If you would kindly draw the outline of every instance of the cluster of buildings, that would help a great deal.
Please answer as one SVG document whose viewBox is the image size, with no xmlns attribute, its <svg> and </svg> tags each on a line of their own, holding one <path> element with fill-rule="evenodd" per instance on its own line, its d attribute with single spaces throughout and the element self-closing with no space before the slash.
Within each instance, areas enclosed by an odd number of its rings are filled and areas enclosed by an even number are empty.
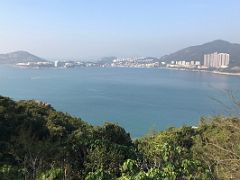
<svg viewBox="0 0 240 180">
<path fill-rule="evenodd" d="M 213 52 L 215 53 L 208 54 L 204 54 L 203 64 L 202 65 L 200 61 L 193 61 L 195 60 L 189 61 L 184 61 L 186 60 L 178 61 L 171 61 L 171 63 L 166 65 L 166 67 L 171 68 L 176 68 L 193 69 L 220 69 L 227 68 L 229 65 L 230 59 L 230 55 L 226 53 L 221 53 Z"/>
<path fill-rule="evenodd" d="M 18 63 L 15 65 L 20 67 L 37 68 L 42 68 L 46 67 L 59 68 L 65 68 L 82 67 L 94 67 L 98 66 L 98 64 L 93 62 L 87 62 L 71 61 L 45 61 L 43 62 L 28 62 Z"/>
<path fill-rule="evenodd" d="M 201 66 L 201 65 L 200 61 L 196 61 L 192 60 L 193 61 L 187 61 L 184 60 L 180 61 L 171 61 L 171 63 L 166 65 L 166 67 L 173 68 L 200 68 Z"/>
<path fill-rule="evenodd" d="M 220 53 L 214 52 L 216 53 L 209 54 L 205 54 L 204 57 L 204 66 L 208 68 L 227 68 L 229 64 L 230 60 L 230 55 L 226 53 Z"/>
<path fill-rule="evenodd" d="M 17 63 L 16 65 L 20 67 L 52 67 L 53 63 L 48 61 L 45 61 L 41 62 L 29 62 Z"/>
<path fill-rule="evenodd" d="M 216 69 L 227 68 L 229 65 L 230 59 L 230 55 L 226 53 L 218 53 L 217 52 L 210 54 L 205 54 L 204 56 L 203 63 L 202 65 L 200 61 L 192 60 L 188 61 L 184 60 L 171 61 L 170 63 L 167 63 L 163 61 L 161 63 L 160 59 L 156 58 L 137 57 L 127 58 L 118 58 L 105 62 L 98 61 L 98 62 L 75 61 L 54 61 L 34 62 L 18 63 L 17 66 L 26 67 L 34 67 L 38 68 L 43 67 L 66 68 L 79 67 L 119 67 L 142 68 L 156 68 L 160 67 L 182 69 L 199 69 L 197 70 L 206 69 Z"/>
<path fill-rule="evenodd" d="M 84 67 L 85 64 L 81 62 L 75 61 L 54 61 L 54 67 L 57 68 L 67 68 L 80 67 Z"/>
<path fill-rule="evenodd" d="M 120 58 L 114 59 L 110 65 L 110 67 L 123 67 L 140 68 L 148 68 L 159 67 L 159 62 L 154 61 L 154 59 L 150 58 L 138 57 L 140 58 L 136 57 L 132 57 L 134 58 Z"/>
<path fill-rule="evenodd" d="M 82 67 L 94 67 L 98 66 L 98 64 L 93 62 L 76 61 L 75 61 L 54 61 L 53 67 L 54 66 L 56 68 L 67 68 Z"/>
</svg>

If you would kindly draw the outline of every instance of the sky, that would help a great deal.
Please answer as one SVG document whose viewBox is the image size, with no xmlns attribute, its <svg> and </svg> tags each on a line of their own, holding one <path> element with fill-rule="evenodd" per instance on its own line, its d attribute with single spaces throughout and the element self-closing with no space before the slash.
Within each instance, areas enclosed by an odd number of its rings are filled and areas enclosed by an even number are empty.
<svg viewBox="0 0 240 180">
<path fill-rule="evenodd" d="M 151 56 L 160 57 L 164 55 L 189 46 L 205 43 L 217 39 L 221 39 L 240 44 L 240 0 L 0 0 L 0 53 L 5 53 L 20 50 L 24 50 L 47 59 L 62 59 L 66 58 L 79 59 L 97 58 L 105 56 L 117 56 L 121 57 L 132 56 Z"/>
</svg>

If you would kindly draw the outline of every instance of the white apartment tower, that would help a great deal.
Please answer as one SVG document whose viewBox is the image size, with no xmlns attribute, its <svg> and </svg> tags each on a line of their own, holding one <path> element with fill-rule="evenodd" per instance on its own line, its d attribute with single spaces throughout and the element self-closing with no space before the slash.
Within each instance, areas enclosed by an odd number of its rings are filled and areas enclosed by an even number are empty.
<svg viewBox="0 0 240 180">
<path fill-rule="evenodd" d="M 59 61 L 55 61 L 54 63 L 54 67 L 58 67 L 59 63 Z"/>
<path fill-rule="evenodd" d="M 220 53 L 214 52 L 216 53 L 209 54 L 205 54 L 204 57 L 204 65 L 205 67 L 218 68 L 224 68 L 228 67 L 230 59 L 230 55 L 226 53 Z"/>
</svg>

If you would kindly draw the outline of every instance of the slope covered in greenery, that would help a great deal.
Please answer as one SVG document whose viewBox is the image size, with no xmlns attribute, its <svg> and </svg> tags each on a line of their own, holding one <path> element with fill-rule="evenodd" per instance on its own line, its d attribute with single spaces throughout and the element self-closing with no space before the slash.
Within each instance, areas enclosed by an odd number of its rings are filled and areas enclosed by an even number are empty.
<svg viewBox="0 0 240 180">
<path fill-rule="evenodd" d="M 171 128 L 165 131 L 151 134 L 133 141 L 130 136 L 123 128 L 111 123 L 107 123 L 102 126 L 93 126 L 79 119 L 55 110 L 49 105 L 41 102 L 33 101 L 14 101 L 8 98 L 0 96 L 0 175 L 1 179 L 85 179 L 89 180 L 102 179 L 117 179 L 124 180 L 131 179 L 135 180 L 162 179 L 238 179 L 240 175 L 239 171 L 240 165 L 240 122 L 238 118 L 230 117 L 215 117 L 211 119 L 202 119 L 198 128 L 187 127 L 177 128 Z"/>
<path fill-rule="evenodd" d="M 166 55 L 161 58 L 161 61 L 166 61 L 170 63 L 171 61 L 184 60 L 189 60 L 187 61 L 193 60 L 200 61 L 202 65 L 203 64 L 204 58 L 204 54 L 208 54 L 212 53 L 217 52 L 227 53 L 230 54 L 230 65 L 231 67 L 240 65 L 240 57 L 239 53 L 240 49 L 240 44 L 235 43 L 231 43 L 227 41 L 221 40 L 213 40 L 215 41 L 208 42 L 200 45 L 192 46 L 185 48 L 173 53 Z"/>
</svg>

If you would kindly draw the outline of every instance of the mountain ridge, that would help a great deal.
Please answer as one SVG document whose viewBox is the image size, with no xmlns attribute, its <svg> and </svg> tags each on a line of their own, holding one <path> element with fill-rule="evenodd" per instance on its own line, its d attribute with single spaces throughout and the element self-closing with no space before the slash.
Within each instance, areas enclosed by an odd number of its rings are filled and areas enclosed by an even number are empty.
<svg viewBox="0 0 240 180">
<path fill-rule="evenodd" d="M 230 66 L 240 66 L 240 44 L 235 43 L 231 43 L 227 41 L 219 39 L 213 41 L 198 45 L 188 47 L 167 55 L 161 57 L 160 60 L 162 61 L 171 62 L 169 61 L 185 60 L 189 60 L 187 61 L 194 60 L 199 61 L 203 64 L 204 58 L 203 60 L 204 54 L 214 53 L 212 52 L 226 53 L 230 54 Z"/>
<path fill-rule="evenodd" d="M 46 60 L 30 53 L 26 51 L 20 50 L 21 51 L 16 51 L 8 53 L 0 54 L 0 64 L 14 64 L 22 62 L 31 62 L 46 61 Z"/>
</svg>

